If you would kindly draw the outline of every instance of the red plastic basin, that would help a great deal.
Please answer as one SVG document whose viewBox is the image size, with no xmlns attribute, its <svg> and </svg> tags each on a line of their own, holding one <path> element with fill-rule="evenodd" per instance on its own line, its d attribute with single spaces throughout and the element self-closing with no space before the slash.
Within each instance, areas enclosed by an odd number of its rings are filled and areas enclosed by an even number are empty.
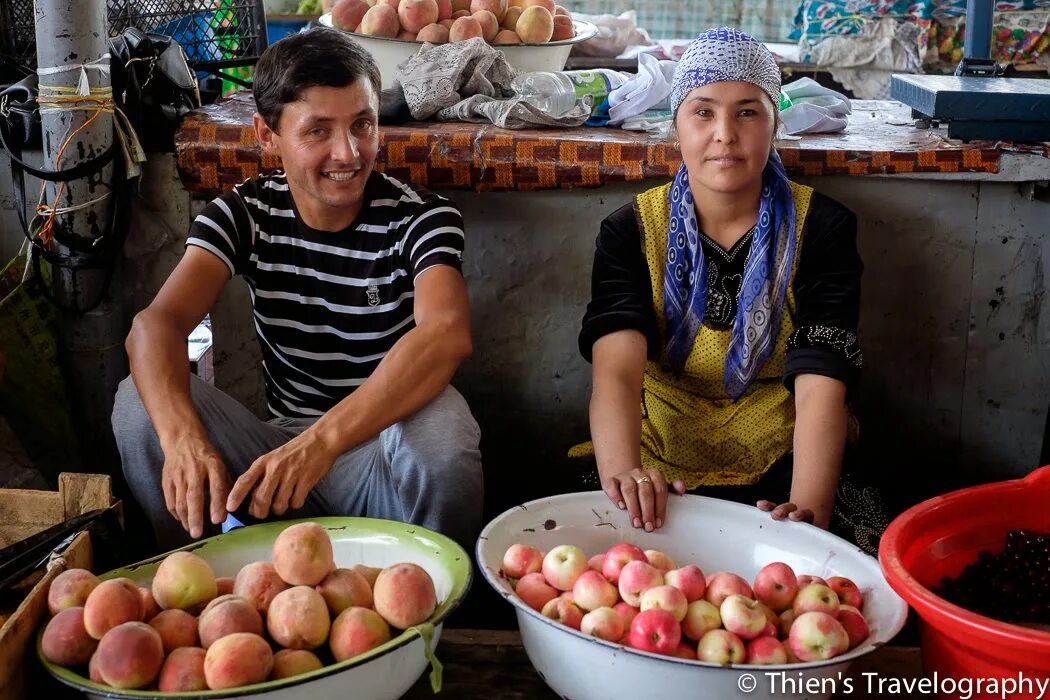
<svg viewBox="0 0 1050 700">
<path fill-rule="evenodd" d="M 919 614 L 923 667 L 927 677 L 951 678 L 954 682 L 937 685 L 950 690 L 960 678 L 970 682 L 974 698 L 1002 698 L 999 692 L 977 693 L 977 679 L 1032 679 L 1031 691 L 1009 695 L 1014 700 L 1039 698 L 1038 683 L 1050 681 L 1050 633 L 997 621 L 961 608 L 936 595 L 929 589 L 939 587 L 943 576 L 954 577 L 976 560 L 980 550 L 1003 551 L 1006 533 L 1017 528 L 1050 533 L 1050 466 L 1044 466 L 1023 478 L 964 489 L 920 503 L 897 517 L 883 535 L 878 555 L 887 582 Z M 945 692 L 940 697 L 955 698 L 965 694 Z"/>
</svg>

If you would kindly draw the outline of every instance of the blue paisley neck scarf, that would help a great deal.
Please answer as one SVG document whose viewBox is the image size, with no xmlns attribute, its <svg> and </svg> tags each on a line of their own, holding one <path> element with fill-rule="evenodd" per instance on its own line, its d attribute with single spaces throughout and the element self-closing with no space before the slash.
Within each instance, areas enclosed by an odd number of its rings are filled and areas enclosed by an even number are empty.
<svg viewBox="0 0 1050 700">
<path fill-rule="evenodd" d="M 791 187 L 781 160 L 774 148 L 763 171 L 761 196 L 755 231 L 745 266 L 724 371 L 724 388 L 733 402 L 741 397 L 769 357 L 776 343 L 794 257 L 796 214 Z M 663 292 L 668 335 L 668 355 L 672 370 L 681 375 L 705 316 L 707 297 L 707 270 L 699 237 L 699 227 L 685 163 L 681 164 L 669 191 L 670 210 Z M 746 81 L 759 86 L 769 97 L 775 109 L 779 104 L 780 71 L 767 48 L 746 34 L 730 28 L 716 28 L 703 33 L 690 45 L 676 68 L 671 93 L 672 112 L 676 112 L 687 94 L 697 87 L 719 81 Z"/>
</svg>

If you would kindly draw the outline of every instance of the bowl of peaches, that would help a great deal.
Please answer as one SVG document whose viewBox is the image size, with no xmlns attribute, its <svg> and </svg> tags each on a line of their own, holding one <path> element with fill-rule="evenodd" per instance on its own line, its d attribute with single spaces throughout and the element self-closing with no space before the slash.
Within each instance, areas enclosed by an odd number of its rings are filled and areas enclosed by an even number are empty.
<svg viewBox="0 0 1050 700">
<path fill-rule="evenodd" d="M 38 634 L 37 656 L 57 680 L 93 698 L 307 698 L 317 700 L 344 698 L 349 687 L 360 697 L 391 700 L 402 696 L 434 661 L 433 651 L 445 620 L 469 589 L 472 568 L 468 554 L 449 538 L 417 526 L 383 520 L 359 518 L 320 518 L 313 521 L 277 522 L 240 528 L 141 563 L 97 576 L 81 568 L 64 571 L 54 579 L 47 595 L 51 616 Z M 440 673 L 434 673 L 432 683 L 440 684 Z"/>
<path fill-rule="evenodd" d="M 826 698 L 832 695 L 852 661 L 890 641 L 904 625 L 908 606 L 885 581 L 877 561 L 846 541 L 809 524 L 771 519 L 768 513 L 744 505 L 693 495 L 669 498 L 665 527 L 653 532 L 635 529 L 601 491 L 562 495 L 529 502 L 503 513 L 486 525 L 477 542 L 477 561 L 487 582 L 514 607 L 524 647 L 533 665 L 557 694 L 579 700 L 619 697 L 691 697 L 702 687 L 706 698 Z"/>
</svg>

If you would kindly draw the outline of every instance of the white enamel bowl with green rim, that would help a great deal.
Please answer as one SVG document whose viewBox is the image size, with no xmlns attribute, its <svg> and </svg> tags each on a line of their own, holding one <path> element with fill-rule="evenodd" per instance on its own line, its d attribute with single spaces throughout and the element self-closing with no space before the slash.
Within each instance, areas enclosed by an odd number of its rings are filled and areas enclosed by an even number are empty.
<svg viewBox="0 0 1050 700">
<path fill-rule="evenodd" d="M 598 30 L 594 24 L 573 20 L 575 36 L 569 39 L 538 44 L 522 44 L 500 45 L 494 47 L 503 53 L 508 63 L 518 72 L 563 71 L 574 45 L 594 37 Z M 373 56 L 380 70 L 383 90 L 393 87 L 398 66 L 413 56 L 422 47 L 424 42 L 382 37 L 346 32 Z M 318 22 L 322 25 L 332 27 L 331 13 L 319 16 Z"/>
<path fill-rule="evenodd" d="M 772 520 L 770 515 L 753 507 L 700 496 L 669 497 L 666 526 L 652 533 L 630 527 L 625 512 L 616 509 L 602 491 L 563 495 L 529 502 L 503 513 L 484 527 L 477 544 L 477 561 L 487 582 L 514 606 L 524 647 L 533 665 L 556 694 L 574 700 L 608 700 L 614 698 L 681 698 L 811 700 L 829 697 L 837 682 L 841 691 L 849 663 L 893 639 L 905 622 L 908 606 L 886 583 L 877 560 L 838 537 L 808 524 Z M 501 573 L 503 553 L 514 543 L 524 543 L 546 552 L 560 544 L 578 545 L 589 558 L 619 542 L 629 542 L 645 550 L 654 549 L 668 554 L 678 566 L 696 564 L 707 574 L 729 570 L 751 581 L 764 565 L 779 560 L 791 565 L 798 575 L 845 576 L 856 582 L 864 595 L 864 612 L 872 632 L 867 641 L 852 651 L 828 661 L 777 666 L 721 666 L 629 649 L 622 645 L 587 636 L 541 615 L 514 594 L 509 580 Z M 801 683 L 813 683 L 818 692 L 796 692 L 774 683 L 779 672 Z"/>
<path fill-rule="evenodd" d="M 344 700 L 350 696 L 363 700 L 391 700 L 403 696 L 429 666 L 423 638 L 415 631 L 406 631 L 370 652 L 296 677 L 225 690 L 172 693 L 115 689 L 95 683 L 74 671 L 49 663 L 40 652 L 38 635 L 37 655 L 53 677 L 94 699 L 191 698 L 260 698 L 270 700 Z M 433 625 L 432 649 L 437 645 L 444 619 L 461 603 L 471 585 L 472 563 L 465 550 L 446 536 L 414 525 L 380 519 L 331 517 L 309 519 L 326 527 L 333 544 L 335 563 L 339 568 L 359 564 L 380 567 L 410 561 L 424 568 L 434 581 L 439 606 L 428 622 Z M 208 561 L 217 577 L 232 576 L 247 563 L 271 560 L 273 543 L 280 532 L 297 521 L 281 521 L 242 528 L 183 547 Z M 165 554 L 128 567 L 107 572 L 99 578 L 127 577 L 141 585 L 148 585 Z"/>
</svg>

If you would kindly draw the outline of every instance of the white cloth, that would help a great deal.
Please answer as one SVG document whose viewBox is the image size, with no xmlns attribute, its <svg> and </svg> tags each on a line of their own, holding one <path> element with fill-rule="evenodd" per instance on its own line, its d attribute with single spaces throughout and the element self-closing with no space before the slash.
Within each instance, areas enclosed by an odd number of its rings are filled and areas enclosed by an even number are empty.
<svg viewBox="0 0 1050 700">
<path fill-rule="evenodd" d="M 820 85 L 807 76 L 782 86 L 782 92 L 790 98 L 792 105 L 780 113 L 781 121 L 786 133 L 793 135 L 805 133 L 826 133 L 840 131 L 846 127 L 852 109 L 850 100 L 840 93 Z"/>
<path fill-rule="evenodd" d="M 636 76 L 611 92 L 608 98 L 610 123 L 614 126 L 648 110 L 669 108 L 668 100 L 671 90 L 671 83 L 676 65 L 675 61 L 662 61 L 649 54 L 641 54 L 638 58 L 638 71 Z"/>
</svg>

